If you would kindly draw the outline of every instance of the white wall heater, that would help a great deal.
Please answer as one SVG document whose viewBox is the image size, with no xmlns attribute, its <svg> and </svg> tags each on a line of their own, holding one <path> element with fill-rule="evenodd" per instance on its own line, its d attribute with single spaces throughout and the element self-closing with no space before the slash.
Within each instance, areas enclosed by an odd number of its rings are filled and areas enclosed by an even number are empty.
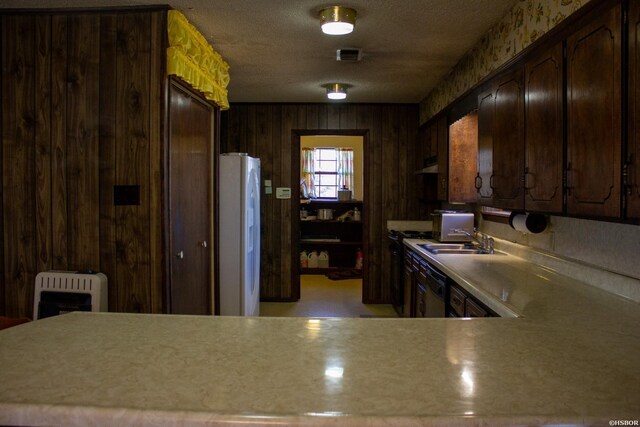
<svg viewBox="0 0 640 427">
<path fill-rule="evenodd" d="M 37 274 L 35 281 L 34 304 L 33 316 L 35 320 L 73 311 L 91 311 L 95 312 L 108 310 L 107 277 L 102 273 L 88 273 L 68 271 L 48 271 Z"/>
</svg>

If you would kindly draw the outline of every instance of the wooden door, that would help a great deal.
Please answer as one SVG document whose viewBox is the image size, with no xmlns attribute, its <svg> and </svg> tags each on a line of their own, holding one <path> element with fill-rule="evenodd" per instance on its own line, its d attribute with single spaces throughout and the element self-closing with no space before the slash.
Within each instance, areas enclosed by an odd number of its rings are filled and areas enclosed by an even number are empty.
<svg viewBox="0 0 640 427">
<path fill-rule="evenodd" d="M 572 215 L 610 217 L 620 217 L 621 162 L 621 8 L 619 3 L 606 12 L 595 15 L 591 21 L 584 25 L 567 39 L 567 213 Z"/>
<path fill-rule="evenodd" d="M 177 83 L 173 79 L 170 85 L 169 130 L 170 134 L 169 151 L 170 160 L 169 171 L 169 213 L 170 229 L 168 258 L 170 266 L 170 280 L 168 292 L 168 311 L 173 314 L 212 314 L 211 234 L 212 212 L 211 204 L 212 182 L 213 107 Z"/>
<path fill-rule="evenodd" d="M 495 92 L 493 131 L 493 174 L 490 178 L 490 185 L 493 190 L 493 206 L 509 209 L 523 209 L 524 205 L 524 122 L 524 92 L 522 82 L 522 69 L 518 70 L 498 80 Z"/>
<path fill-rule="evenodd" d="M 627 218 L 640 219 L 640 105 L 640 2 L 635 1 L 629 3 L 629 111 L 629 117 L 628 148 L 626 164 L 626 186 L 627 208 L 626 214 Z"/>
<path fill-rule="evenodd" d="M 478 194 L 478 203 L 485 205 L 492 205 L 492 190 L 490 183 L 493 172 L 493 132 L 494 110 L 494 94 L 492 90 L 479 96 L 478 101 L 478 173 L 475 180 L 475 184 Z"/>
<path fill-rule="evenodd" d="M 563 47 L 561 42 L 549 49 L 543 51 L 525 64 L 525 210 L 553 213 L 562 213 L 563 203 L 562 181 L 563 167 Z"/>
</svg>

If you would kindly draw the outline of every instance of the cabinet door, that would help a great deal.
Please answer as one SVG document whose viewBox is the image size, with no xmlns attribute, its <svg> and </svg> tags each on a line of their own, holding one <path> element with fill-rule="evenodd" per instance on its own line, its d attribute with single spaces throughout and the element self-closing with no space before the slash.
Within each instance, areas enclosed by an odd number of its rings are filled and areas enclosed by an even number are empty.
<svg viewBox="0 0 640 427">
<path fill-rule="evenodd" d="M 450 288 L 449 305 L 449 313 L 455 315 L 452 317 L 465 317 L 465 305 L 466 295 L 462 291 L 452 285 Z"/>
<path fill-rule="evenodd" d="M 448 174 L 448 129 L 446 116 L 442 116 L 437 122 L 437 135 L 438 157 L 438 178 L 437 198 L 444 201 L 448 200 L 448 184 L 447 180 Z"/>
<path fill-rule="evenodd" d="M 493 126 L 493 174 L 490 178 L 490 185 L 493 190 L 493 206 L 508 209 L 522 209 L 524 205 L 524 188 L 523 184 L 524 164 L 524 135 L 523 131 L 524 109 L 522 74 L 522 69 L 518 70 L 500 79 L 496 87 L 494 101 L 495 108 Z"/>
<path fill-rule="evenodd" d="M 472 112 L 450 125 L 449 130 L 448 147 L 449 153 L 448 176 L 447 187 L 448 185 L 448 202 L 476 203 L 477 198 L 477 193 L 474 187 L 474 180 L 476 177 L 478 146 L 478 133 L 477 112 Z"/>
<path fill-rule="evenodd" d="M 470 299 L 468 297 L 465 302 L 465 317 L 490 317 L 489 313 L 482 307 Z"/>
<path fill-rule="evenodd" d="M 629 123 L 627 165 L 626 189 L 627 197 L 627 208 L 626 217 L 631 218 L 640 219 L 640 2 L 635 1 L 629 3 Z"/>
<path fill-rule="evenodd" d="M 494 108 L 494 94 L 492 90 L 479 96 L 478 103 L 478 173 L 475 180 L 475 185 L 478 195 L 478 203 L 485 205 L 491 205 L 492 199 L 492 190 L 490 186 L 490 182 L 493 171 L 493 134 Z"/>
<path fill-rule="evenodd" d="M 620 217 L 621 170 L 621 9 L 619 3 L 608 11 L 597 15 L 567 39 L 567 213 L 578 215 L 610 217 Z"/>
<path fill-rule="evenodd" d="M 422 318 L 426 317 L 426 286 L 419 281 L 417 281 L 415 285 L 415 317 Z"/>
<path fill-rule="evenodd" d="M 413 311 L 412 305 L 413 287 L 414 286 L 413 279 L 413 271 L 410 262 L 408 266 L 405 262 L 404 270 L 403 291 L 404 300 L 403 301 L 403 317 L 412 317 Z"/>
<path fill-rule="evenodd" d="M 563 203 L 562 183 L 563 163 L 563 51 L 562 42 L 558 44 L 525 63 L 525 114 L 526 120 L 525 129 L 525 210 L 553 213 L 562 213 Z"/>
</svg>

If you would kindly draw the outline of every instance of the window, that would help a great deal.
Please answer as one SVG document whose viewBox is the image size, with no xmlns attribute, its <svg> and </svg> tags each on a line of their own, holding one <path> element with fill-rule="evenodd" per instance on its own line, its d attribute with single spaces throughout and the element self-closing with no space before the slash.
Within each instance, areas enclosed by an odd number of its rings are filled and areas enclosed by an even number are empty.
<svg viewBox="0 0 640 427">
<path fill-rule="evenodd" d="M 338 195 L 338 189 L 344 189 L 354 190 L 354 152 L 353 148 L 341 147 L 342 148 L 328 147 L 303 147 L 301 150 L 301 193 L 302 197 L 306 197 L 327 199 L 336 199 Z"/>
<path fill-rule="evenodd" d="M 338 184 L 338 172 L 337 149 L 330 147 L 325 147 L 321 148 L 315 148 L 314 153 L 315 186 L 318 198 L 337 198 Z"/>
</svg>

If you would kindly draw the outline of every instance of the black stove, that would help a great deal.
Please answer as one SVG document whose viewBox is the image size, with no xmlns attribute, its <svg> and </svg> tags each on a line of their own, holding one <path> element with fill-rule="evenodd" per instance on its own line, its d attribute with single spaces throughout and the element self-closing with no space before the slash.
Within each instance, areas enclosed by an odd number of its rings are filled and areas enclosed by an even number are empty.
<svg viewBox="0 0 640 427">
<path fill-rule="evenodd" d="M 401 230 L 400 231 L 394 230 L 389 230 L 388 235 L 389 239 L 393 241 L 398 241 L 402 242 L 402 240 L 406 238 L 423 239 L 429 239 L 433 237 L 432 232 L 430 231 Z"/>
<path fill-rule="evenodd" d="M 398 315 L 408 317 L 408 313 L 404 313 L 405 309 L 404 298 L 404 247 L 403 240 L 408 238 L 417 239 L 429 239 L 433 237 L 431 231 L 399 230 L 389 230 L 388 237 L 390 242 L 389 247 L 391 255 L 391 272 L 390 283 L 392 302 L 394 308 Z"/>
</svg>

